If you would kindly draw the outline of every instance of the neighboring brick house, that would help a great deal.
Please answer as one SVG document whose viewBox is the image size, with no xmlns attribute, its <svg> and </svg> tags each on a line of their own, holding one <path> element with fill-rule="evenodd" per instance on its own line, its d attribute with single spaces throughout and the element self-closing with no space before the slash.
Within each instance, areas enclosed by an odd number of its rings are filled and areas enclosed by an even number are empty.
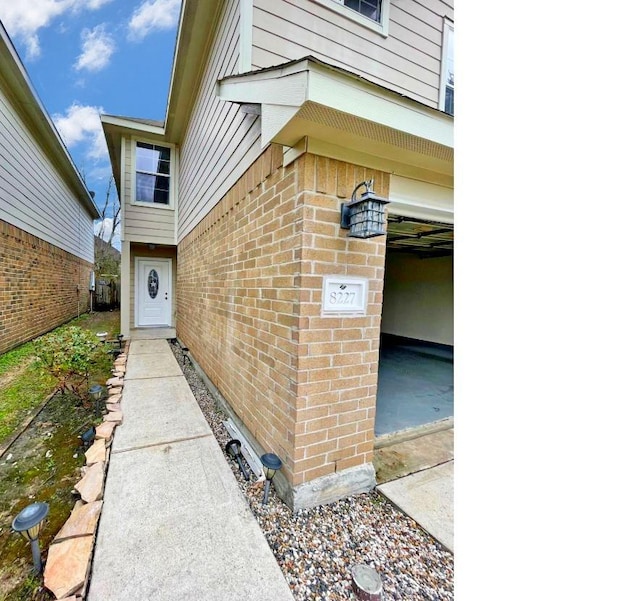
<svg viewBox="0 0 640 601">
<path fill-rule="evenodd" d="M 89 308 L 90 276 L 94 260 L 93 221 L 99 214 L 59 135 L 36 93 L 4 27 L 0 24 L 0 354 L 68 321 Z"/>
<path fill-rule="evenodd" d="M 285 463 L 276 487 L 292 508 L 314 505 L 373 487 L 376 479 L 372 464 L 381 323 L 388 322 L 388 333 L 452 345 L 453 134 L 453 8 L 439 0 L 248 0 L 199 2 L 184 0 L 165 122 L 104 115 L 103 123 L 122 207 L 122 332 L 129 336 L 137 327 L 172 326 L 209 382 L 221 392 L 237 425 L 259 452 L 275 451 Z M 340 208 L 361 181 L 373 178 L 376 194 L 389 198 L 389 235 L 364 239 L 350 238 L 340 226 Z M 350 278 L 355 290 L 364 290 L 364 306 L 358 314 L 332 313 L 322 294 L 332 279 Z M 390 256 L 395 280 L 387 283 L 397 298 L 384 297 L 386 256 Z M 398 295 L 419 293 L 425 302 L 404 303 Z M 429 320 L 423 314 L 430 303 L 437 306 Z M 430 258 L 436 268 L 425 271 L 423 258 Z"/>
</svg>

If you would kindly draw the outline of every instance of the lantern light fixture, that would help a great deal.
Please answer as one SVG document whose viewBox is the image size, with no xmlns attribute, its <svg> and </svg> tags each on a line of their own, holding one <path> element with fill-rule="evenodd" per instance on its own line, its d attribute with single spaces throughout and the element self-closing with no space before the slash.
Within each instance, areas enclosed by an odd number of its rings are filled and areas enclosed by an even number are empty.
<svg viewBox="0 0 640 601">
<path fill-rule="evenodd" d="M 37 502 L 26 506 L 14 519 L 12 523 L 12 530 L 21 534 L 26 540 L 30 541 L 35 572 L 39 575 L 42 571 L 42 564 L 39 546 L 38 537 L 44 521 L 49 512 L 49 506 L 47 503 Z"/>
<path fill-rule="evenodd" d="M 232 439 L 226 444 L 225 449 L 230 456 L 236 460 L 244 477 L 244 479 L 248 481 L 250 478 L 248 473 L 246 469 L 241 460 L 241 452 L 240 454 L 241 441 L 237 439 Z"/>
<path fill-rule="evenodd" d="M 360 183 L 353 189 L 350 203 L 341 203 L 341 228 L 350 230 L 346 236 L 366 239 L 377 236 L 385 235 L 384 205 L 391 201 L 376 194 L 373 189 L 374 180 L 370 179 Z M 366 190 L 358 197 L 357 191 L 364 186 Z"/>
<path fill-rule="evenodd" d="M 282 467 L 282 463 L 279 457 L 272 453 L 266 453 L 261 456 L 261 461 L 263 466 L 266 479 L 265 481 L 264 494 L 262 502 L 263 506 L 267 504 L 271 482 L 278 470 Z"/>
</svg>

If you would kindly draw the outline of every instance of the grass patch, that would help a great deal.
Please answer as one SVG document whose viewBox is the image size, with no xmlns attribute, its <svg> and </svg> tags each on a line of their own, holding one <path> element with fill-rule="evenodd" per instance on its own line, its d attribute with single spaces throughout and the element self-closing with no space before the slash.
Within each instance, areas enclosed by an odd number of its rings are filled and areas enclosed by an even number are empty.
<svg viewBox="0 0 640 601">
<path fill-rule="evenodd" d="M 0 407 L 0 443 L 12 433 L 32 411 L 36 407 L 47 397 L 55 383 L 55 379 L 47 374 L 41 374 L 35 367 L 31 365 L 11 382 L 8 387 L 1 390 L 2 398 L 2 403 Z"/>
<path fill-rule="evenodd" d="M 29 342 L 6 353 L 0 355 L 0 377 L 7 373 L 8 371 L 21 365 L 26 361 L 31 359 L 33 352 L 33 343 Z"/>
<path fill-rule="evenodd" d="M 50 374 L 40 372 L 35 365 L 30 364 L 23 370 L 18 370 L 14 377 L 10 377 L 9 371 L 17 368 L 27 362 L 31 363 L 34 357 L 34 342 L 28 342 L 0 356 L 0 378 L 3 374 L 7 376 L 4 383 L 0 385 L 0 444 L 10 436 L 36 407 L 53 391 L 56 381 Z M 107 331 L 110 338 L 115 337 L 119 331 L 120 312 L 98 312 L 91 314 L 85 314 L 54 330 L 59 331 L 74 325 L 84 328 L 92 332 Z M 111 359 L 106 355 L 100 357 L 96 363 L 91 366 L 89 374 L 89 383 L 104 383 L 110 375 Z"/>
</svg>

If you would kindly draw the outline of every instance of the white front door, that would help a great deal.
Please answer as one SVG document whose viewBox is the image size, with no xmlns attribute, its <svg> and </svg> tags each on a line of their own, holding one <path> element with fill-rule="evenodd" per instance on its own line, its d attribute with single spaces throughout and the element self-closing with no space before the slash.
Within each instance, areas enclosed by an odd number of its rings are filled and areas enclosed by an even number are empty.
<svg viewBox="0 0 640 601">
<path fill-rule="evenodd" d="M 151 259 L 136 257 L 136 326 L 171 326 L 172 305 L 171 270 L 171 259 Z"/>
</svg>

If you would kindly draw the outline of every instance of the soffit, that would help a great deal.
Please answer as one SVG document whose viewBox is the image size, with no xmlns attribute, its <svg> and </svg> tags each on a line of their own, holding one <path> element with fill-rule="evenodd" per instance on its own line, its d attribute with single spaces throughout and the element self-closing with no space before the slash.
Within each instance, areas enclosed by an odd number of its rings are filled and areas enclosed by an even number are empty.
<svg viewBox="0 0 640 601">
<path fill-rule="evenodd" d="M 227 77 L 219 82 L 218 95 L 223 100 L 242 104 L 261 105 L 262 146 L 273 142 L 293 147 L 305 136 L 391 160 L 403 162 L 447 175 L 453 175 L 453 121 L 451 117 L 348 72 L 338 69 L 314 59 L 308 58 L 260 71 Z"/>
</svg>

